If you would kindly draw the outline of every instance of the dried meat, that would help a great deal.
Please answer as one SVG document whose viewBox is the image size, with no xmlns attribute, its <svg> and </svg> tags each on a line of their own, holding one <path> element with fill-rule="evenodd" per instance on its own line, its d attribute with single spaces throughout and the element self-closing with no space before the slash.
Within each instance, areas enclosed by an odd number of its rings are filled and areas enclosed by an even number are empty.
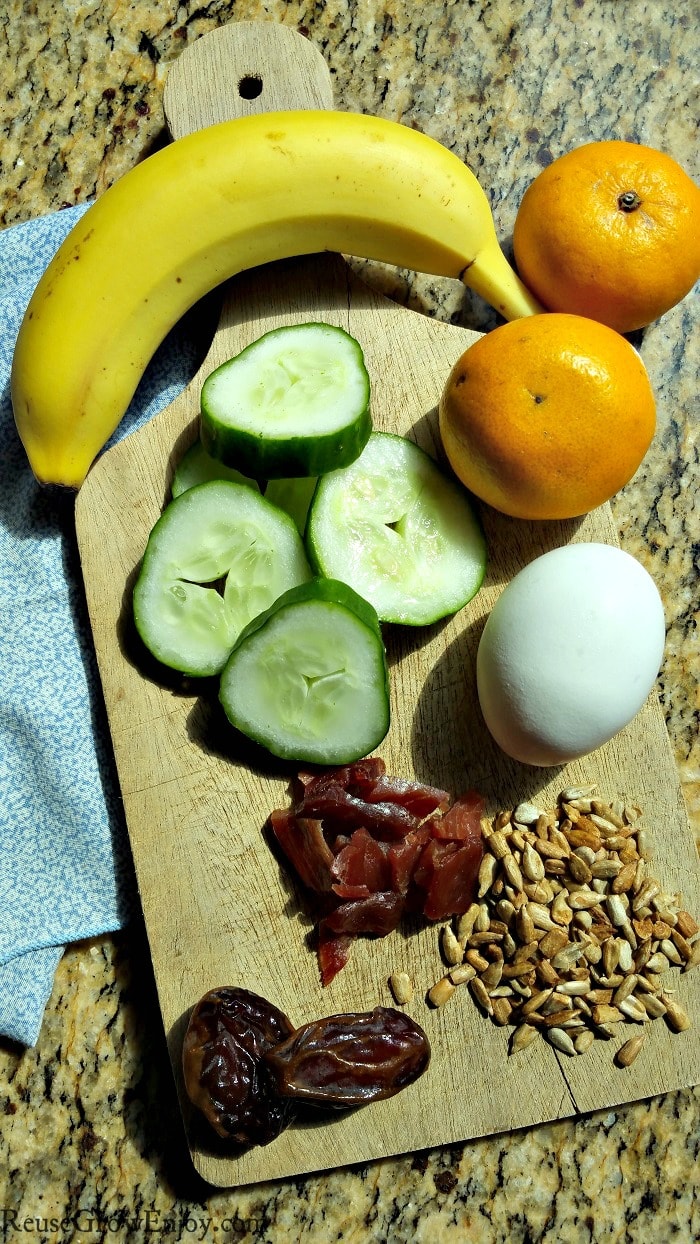
<svg viewBox="0 0 700 1244">
<path fill-rule="evenodd" d="M 386 852 L 365 828 L 361 827 L 353 832 L 346 844 L 336 854 L 331 865 L 331 872 L 334 893 L 340 894 L 340 887 L 351 888 L 363 887 L 367 893 L 391 889 L 391 871 Z"/>
<path fill-rule="evenodd" d="M 332 885 L 331 868 L 335 858 L 323 834 L 320 821 L 296 816 L 292 810 L 273 810 L 270 819 L 270 824 L 278 843 L 304 885 L 316 892 L 330 891 Z"/>
<path fill-rule="evenodd" d="M 433 921 L 463 912 L 474 898 L 483 848 L 480 822 L 485 808 L 481 796 L 471 790 L 453 802 L 449 793 L 439 788 L 387 775 L 383 760 L 370 758 L 318 774 L 300 772 L 294 787 L 295 802 L 290 809 L 275 809 L 270 818 L 274 835 L 301 883 L 316 895 L 319 968 L 323 985 L 327 985 L 348 962 L 353 939 L 360 935 L 385 936 L 397 927 L 405 911 L 418 913 Z"/>
</svg>

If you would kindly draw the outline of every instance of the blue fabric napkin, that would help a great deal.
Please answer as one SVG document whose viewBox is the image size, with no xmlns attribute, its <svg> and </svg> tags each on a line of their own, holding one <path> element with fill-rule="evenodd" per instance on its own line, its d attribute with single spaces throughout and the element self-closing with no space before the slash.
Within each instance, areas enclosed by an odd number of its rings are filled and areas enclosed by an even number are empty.
<svg viewBox="0 0 700 1244">
<path fill-rule="evenodd" d="M 36 1043 L 58 961 L 67 943 L 118 929 L 127 920 L 135 900 L 135 885 L 85 603 L 74 528 L 73 497 L 36 484 L 16 431 L 11 407 L 9 380 L 15 339 L 30 295 L 56 249 L 88 205 L 82 205 L 0 231 L 0 1034 L 30 1046 Z M 156 354 L 113 441 L 136 429 L 171 401 L 189 381 L 202 360 L 215 326 L 213 300 L 205 300 L 183 318 Z"/>
</svg>

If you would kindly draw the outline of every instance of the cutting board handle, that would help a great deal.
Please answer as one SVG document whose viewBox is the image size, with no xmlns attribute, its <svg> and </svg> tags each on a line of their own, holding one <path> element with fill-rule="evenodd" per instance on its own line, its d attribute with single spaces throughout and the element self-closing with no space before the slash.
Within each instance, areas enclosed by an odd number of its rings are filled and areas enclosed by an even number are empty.
<svg viewBox="0 0 700 1244">
<path fill-rule="evenodd" d="M 164 108 L 167 125 L 173 138 L 177 139 L 197 130 L 220 122 L 258 113 L 289 109 L 333 109 L 333 95 L 330 71 L 319 51 L 303 36 L 293 29 L 270 22 L 242 21 L 227 24 L 199 38 L 179 56 L 169 71 L 164 90 Z"/>
</svg>

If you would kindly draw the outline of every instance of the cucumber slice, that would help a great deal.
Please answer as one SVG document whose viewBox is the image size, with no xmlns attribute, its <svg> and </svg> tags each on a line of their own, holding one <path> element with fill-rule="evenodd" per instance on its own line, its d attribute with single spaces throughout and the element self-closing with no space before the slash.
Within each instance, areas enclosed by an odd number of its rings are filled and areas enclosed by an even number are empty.
<svg viewBox="0 0 700 1244">
<path fill-rule="evenodd" d="M 194 486 L 169 503 L 151 532 L 133 594 L 135 626 L 148 649 L 161 663 L 186 674 L 202 677 L 220 673 L 242 629 L 288 588 L 311 578 L 302 540 L 291 518 L 249 487 L 227 481 L 214 481 Z M 223 582 L 222 592 L 212 585 Z"/>
<path fill-rule="evenodd" d="M 183 455 L 174 472 L 171 489 L 173 499 L 198 484 L 216 479 L 224 479 L 237 483 L 244 484 L 259 492 L 260 488 L 256 480 L 247 477 L 233 467 L 228 467 L 218 460 L 211 457 L 203 448 L 201 440 L 197 439 Z"/>
<path fill-rule="evenodd" d="M 312 568 L 319 574 L 344 580 L 373 605 L 382 621 L 414 625 L 429 624 L 460 609 L 477 593 L 485 575 L 486 547 L 482 528 L 465 491 L 442 472 L 432 458 L 410 441 L 391 434 L 373 433 L 360 457 L 347 468 L 331 472 L 318 482 L 307 521 L 306 544 Z"/>
<path fill-rule="evenodd" d="M 285 593 L 261 616 L 253 620 L 241 634 L 221 675 L 220 701 L 231 724 L 279 758 L 331 766 L 348 763 L 367 755 L 381 742 L 389 728 L 388 670 L 378 619 L 374 609 L 345 584 L 328 579 L 314 579 Z"/>
<path fill-rule="evenodd" d="M 209 375 L 201 391 L 201 440 L 208 454 L 252 477 L 263 479 L 314 476 L 354 461 L 366 443 L 371 430 L 369 406 L 370 383 L 360 344 L 342 329 L 321 323 L 310 323 L 271 330 Z"/>
<path fill-rule="evenodd" d="M 317 482 L 317 477 L 300 477 L 288 479 L 274 479 L 269 481 L 264 491 L 265 497 L 292 517 L 300 533 L 303 537 L 305 530 L 308 513 Z"/>
</svg>

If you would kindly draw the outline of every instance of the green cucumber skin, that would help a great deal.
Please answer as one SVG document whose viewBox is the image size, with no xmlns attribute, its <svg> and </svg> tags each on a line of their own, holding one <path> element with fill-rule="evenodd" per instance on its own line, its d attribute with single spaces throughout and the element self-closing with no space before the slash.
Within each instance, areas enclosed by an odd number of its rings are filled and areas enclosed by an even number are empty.
<svg viewBox="0 0 700 1244">
<path fill-rule="evenodd" d="M 337 765 L 351 763 L 371 753 L 384 739 L 390 727 L 390 703 L 389 672 L 379 621 L 373 607 L 344 583 L 319 577 L 288 590 L 266 611 L 251 621 L 238 638 L 221 675 L 219 693 L 219 699 L 230 724 L 281 760 L 324 765 Z M 251 638 L 263 631 L 268 623 L 289 608 L 310 603 L 325 603 L 353 614 L 356 621 L 368 636 L 374 651 L 377 679 L 374 689 L 373 709 L 374 729 L 368 729 L 360 748 L 347 746 L 332 740 L 321 750 L 316 746 L 276 741 L 272 746 L 269 737 L 275 731 L 268 729 L 265 739 L 265 731 L 258 726 L 254 732 L 245 720 L 246 715 L 237 709 L 235 679 L 237 656 Z"/>
<path fill-rule="evenodd" d="M 454 614 L 476 595 L 483 583 L 487 567 L 487 547 L 482 523 L 466 491 L 425 451 L 406 438 L 395 434 L 374 431 L 370 439 L 376 444 L 396 442 L 408 456 L 417 455 L 416 461 L 429 470 L 434 480 L 444 486 L 445 493 L 452 496 L 464 513 L 475 555 L 472 561 L 468 588 L 455 599 L 437 606 L 429 595 L 420 608 L 406 604 L 399 607 L 384 609 L 376 602 L 380 622 L 416 627 L 431 625 Z M 305 530 L 305 544 L 310 565 L 316 575 L 340 577 L 341 569 L 338 562 L 335 540 L 329 554 L 330 541 L 323 536 L 323 508 L 337 487 L 339 472 L 333 472 L 320 479 L 313 496 Z M 372 594 L 354 579 L 354 587 L 369 599 Z M 352 580 L 352 566 L 349 566 L 347 582 Z M 368 551 L 365 544 L 360 558 Z M 349 475 L 354 471 L 351 463 Z"/>
<path fill-rule="evenodd" d="M 203 407 L 200 433 L 203 446 L 210 456 L 248 476 L 267 480 L 319 476 L 329 471 L 350 465 L 365 447 L 372 431 L 371 413 L 368 405 L 352 428 L 311 438 L 298 437 L 275 442 L 242 430 L 227 429 L 219 423 L 214 424 Z"/>
<path fill-rule="evenodd" d="M 370 380 L 361 346 L 346 330 L 323 322 L 312 321 L 270 330 L 210 373 L 202 387 L 200 403 L 201 410 L 200 437 L 206 452 L 212 457 L 250 477 L 265 480 L 317 476 L 349 464 L 362 452 L 372 430 L 370 406 Z M 241 360 L 279 338 L 282 344 L 285 337 L 297 337 L 307 332 L 342 338 L 344 349 L 351 354 L 362 382 L 363 404 L 357 407 L 345 426 L 321 432 L 269 436 L 264 428 L 253 431 L 227 422 L 225 414 L 217 410 L 216 389 L 218 381 Z"/>
</svg>

